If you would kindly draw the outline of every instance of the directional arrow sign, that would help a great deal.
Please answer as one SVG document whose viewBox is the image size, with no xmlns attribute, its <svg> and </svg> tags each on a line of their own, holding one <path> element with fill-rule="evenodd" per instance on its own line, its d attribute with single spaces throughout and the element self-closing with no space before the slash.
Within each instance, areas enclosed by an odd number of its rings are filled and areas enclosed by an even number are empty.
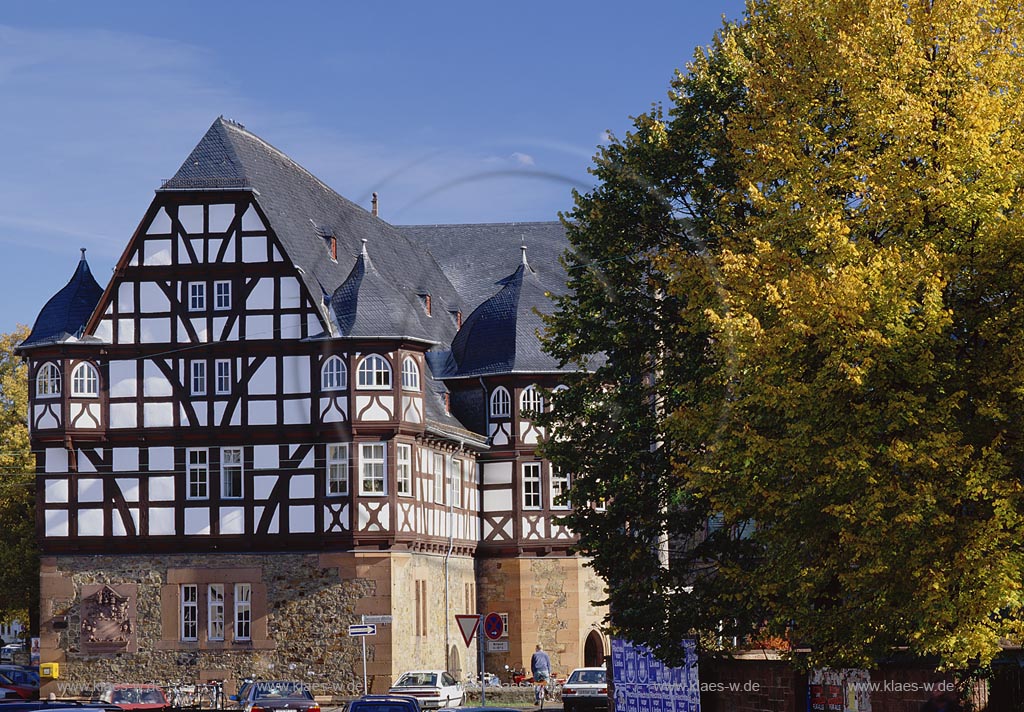
<svg viewBox="0 0 1024 712">
<path fill-rule="evenodd" d="M 480 616 L 475 614 L 457 614 L 455 617 L 461 632 L 463 638 L 468 648 L 480 625 Z"/>
<path fill-rule="evenodd" d="M 372 624 L 349 624 L 348 631 L 349 636 L 368 636 L 376 634 L 376 625 Z"/>
</svg>

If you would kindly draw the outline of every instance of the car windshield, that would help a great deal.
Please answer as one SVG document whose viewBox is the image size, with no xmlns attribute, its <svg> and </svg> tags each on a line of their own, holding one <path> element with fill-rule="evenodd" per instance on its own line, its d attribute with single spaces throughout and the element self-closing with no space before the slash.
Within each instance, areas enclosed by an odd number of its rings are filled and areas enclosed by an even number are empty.
<svg viewBox="0 0 1024 712">
<path fill-rule="evenodd" d="M 423 673 L 407 673 L 396 683 L 395 687 L 408 687 L 431 686 L 436 686 L 437 676 L 433 673 L 421 672 Z"/>
<path fill-rule="evenodd" d="M 570 676 L 566 684 L 574 683 L 577 684 L 603 684 L 606 680 L 606 670 L 576 670 Z"/>
</svg>

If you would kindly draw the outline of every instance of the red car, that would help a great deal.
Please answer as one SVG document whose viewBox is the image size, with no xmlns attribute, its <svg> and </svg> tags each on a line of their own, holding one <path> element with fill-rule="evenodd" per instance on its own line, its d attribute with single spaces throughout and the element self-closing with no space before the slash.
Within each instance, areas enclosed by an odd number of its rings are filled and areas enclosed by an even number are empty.
<svg viewBox="0 0 1024 712">
<path fill-rule="evenodd" d="M 38 685 L 34 686 L 21 682 L 17 682 L 4 673 L 0 672 L 0 688 L 12 691 L 18 695 L 21 699 L 28 700 L 38 699 Z"/>
<path fill-rule="evenodd" d="M 169 704 L 164 692 L 159 686 L 146 684 L 115 684 L 106 689 L 100 696 L 100 701 L 110 703 L 125 710 L 140 711 L 151 711 L 158 712 L 168 708 Z"/>
</svg>

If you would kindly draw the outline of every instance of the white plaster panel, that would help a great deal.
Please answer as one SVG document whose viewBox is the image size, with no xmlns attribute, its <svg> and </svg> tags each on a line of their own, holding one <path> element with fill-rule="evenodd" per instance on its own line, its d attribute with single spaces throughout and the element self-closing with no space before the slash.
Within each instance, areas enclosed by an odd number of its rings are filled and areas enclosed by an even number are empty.
<svg viewBox="0 0 1024 712">
<path fill-rule="evenodd" d="M 166 239 L 147 239 L 144 243 L 144 265 L 151 266 L 171 265 L 172 240 Z"/>
<path fill-rule="evenodd" d="M 500 490 L 487 490 L 483 492 L 484 508 L 484 512 L 492 512 L 511 511 L 513 507 L 513 499 L 511 489 L 504 489 Z"/>
<path fill-rule="evenodd" d="M 207 325 L 208 323 L 207 319 L 203 318 L 192 318 L 190 321 L 192 328 L 195 332 L 199 341 L 201 342 L 205 342 L 209 341 L 209 337 Z"/>
<path fill-rule="evenodd" d="M 101 419 L 100 415 L 101 411 L 101 407 L 99 403 L 91 402 L 82 405 L 81 418 L 76 412 L 71 420 L 73 427 L 85 429 L 99 428 Z M 72 406 L 72 413 L 74 413 L 74 403 Z"/>
<path fill-rule="evenodd" d="M 81 473 L 94 473 L 97 471 L 93 464 L 85 454 L 83 450 L 79 449 L 77 461 L 78 465 L 78 471 Z M 102 457 L 102 452 L 100 454 Z"/>
<path fill-rule="evenodd" d="M 302 338 L 302 314 L 282 314 L 280 318 L 280 338 L 285 339 L 297 339 Z"/>
<path fill-rule="evenodd" d="M 273 476 L 254 476 L 253 481 L 253 493 L 254 499 L 260 500 L 264 500 L 269 498 L 274 487 L 277 483 L 279 477 L 275 475 Z"/>
<path fill-rule="evenodd" d="M 109 343 L 113 342 L 113 329 L 112 320 L 104 317 L 97 325 L 93 335 L 102 342 Z"/>
<path fill-rule="evenodd" d="M 279 450 L 277 445 L 255 445 L 253 448 L 253 459 L 254 469 L 261 470 L 273 470 L 280 468 Z"/>
<path fill-rule="evenodd" d="M 323 332 L 324 328 L 319 317 L 314 313 L 309 313 L 307 316 L 307 330 L 310 335 L 314 336 Z"/>
<path fill-rule="evenodd" d="M 175 493 L 174 478 L 167 476 L 149 477 L 149 497 L 150 501 L 175 501 Z"/>
<path fill-rule="evenodd" d="M 214 317 L 212 321 L 212 334 L 216 340 L 222 341 L 229 340 L 227 334 L 225 334 L 225 328 L 228 321 L 228 317 Z"/>
<path fill-rule="evenodd" d="M 519 426 L 520 431 L 519 436 L 521 442 L 527 444 L 537 444 L 537 433 L 535 428 L 533 428 L 531 423 L 527 421 L 520 421 Z"/>
<path fill-rule="evenodd" d="M 139 448 L 135 447 L 129 447 L 127 448 L 114 448 L 112 458 L 112 469 L 116 472 L 138 472 L 139 468 Z"/>
<path fill-rule="evenodd" d="M 126 536 L 128 530 L 123 521 L 120 511 L 114 510 L 112 514 L 112 532 L 114 536 Z M 137 533 L 139 530 L 139 509 L 135 508 L 130 508 L 128 512 Z"/>
<path fill-rule="evenodd" d="M 64 510 L 48 510 L 44 512 L 45 534 L 48 537 L 65 537 L 69 535 L 68 511 Z"/>
<path fill-rule="evenodd" d="M 283 392 L 287 394 L 310 393 L 309 357 L 301 356 L 284 356 L 283 361 Z"/>
<path fill-rule="evenodd" d="M 212 263 L 216 262 L 221 249 L 224 243 L 224 239 L 212 238 L 207 241 L 208 257 L 208 261 Z M 223 258 L 221 260 L 222 263 L 230 263 L 235 261 L 233 245 L 228 239 L 228 247 Z"/>
<path fill-rule="evenodd" d="M 204 252 L 205 246 L 205 240 L 201 238 L 197 238 L 188 240 L 188 243 L 195 254 L 196 263 L 203 263 L 206 259 Z"/>
<path fill-rule="evenodd" d="M 314 498 L 315 479 L 313 475 L 297 475 L 291 477 L 289 484 L 289 497 L 292 499 L 297 499 Z"/>
<path fill-rule="evenodd" d="M 78 536 L 104 536 L 104 523 L 103 510 L 98 508 L 82 508 L 78 510 Z"/>
<path fill-rule="evenodd" d="M 50 408 L 48 404 L 35 405 L 33 410 L 34 414 L 34 427 L 39 430 L 48 429 L 59 427 L 60 423 L 59 419 Z"/>
<path fill-rule="evenodd" d="M 244 507 L 222 507 L 220 510 L 220 518 L 219 525 L 221 534 L 243 534 L 245 524 Z"/>
<path fill-rule="evenodd" d="M 222 423 L 227 404 L 222 401 L 214 402 L 214 416 L 213 425 L 219 425 Z"/>
<path fill-rule="evenodd" d="M 173 395 L 173 388 L 170 382 L 161 370 L 151 361 L 148 360 L 144 362 L 144 376 L 143 395 L 146 397 L 164 397 Z"/>
<path fill-rule="evenodd" d="M 141 247 L 135 251 L 132 256 L 130 260 L 130 264 L 134 266 L 139 266 L 141 259 Z"/>
<path fill-rule="evenodd" d="M 113 304 L 108 304 L 108 305 L 103 313 L 104 316 L 108 317 L 112 316 L 113 312 Z"/>
<path fill-rule="evenodd" d="M 276 401 L 258 401 L 250 400 L 248 403 L 248 425 L 272 425 L 276 424 Z"/>
<path fill-rule="evenodd" d="M 289 277 L 281 278 L 281 305 L 282 309 L 293 309 L 301 306 L 301 289 L 297 279 Z"/>
<path fill-rule="evenodd" d="M 208 535 L 210 532 L 210 511 L 208 507 L 191 507 L 185 509 L 185 535 Z"/>
<path fill-rule="evenodd" d="M 199 234 L 204 232 L 203 221 L 203 205 L 183 205 L 178 207 L 178 218 L 184 230 L 190 234 Z"/>
<path fill-rule="evenodd" d="M 209 232 L 226 232 L 235 216 L 235 206 L 232 202 L 231 204 L 215 204 L 209 205 L 208 212 L 209 228 Z"/>
<path fill-rule="evenodd" d="M 279 510 L 275 509 L 272 515 L 271 520 L 268 526 L 268 533 L 273 534 L 279 533 Z M 263 516 L 265 507 L 254 507 L 254 521 L 257 527 Z"/>
<path fill-rule="evenodd" d="M 264 237 L 242 237 L 242 261 L 245 263 L 261 263 L 267 261 L 267 239 Z"/>
<path fill-rule="evenodd" d="M 192 259 L 188 249 L 188 244 L 190 241 L 183 237 L 179 237 L 177 244 L 178 247 L 177 252 L 177 263 L 180 265 L 192 263 Z M 191 241 L 195 243 L 200 241 Z"/>
<path fill-rule="evenodd" d="M 114 403 L 110 404 L 110 427 L 113 429 L 126 428 L 137 428 L 137 407 L 135 402 L 129 403 Z"/>
<path fill-rule="evenodd" d="M 250 340 L 257 339 L 275 339 L 273 316 L 269 315 L 246 316 L 246 338 Z"/>
<path fill-rule="evenodd" d="M 386 421 L 391 419 L 390 407 L 392 404 L 393 398 L 389 396 L 380 397 L 379 401 L 372 396 L 364 395 L 356 395 L 356 419 L 363 421 Z"/>
<path fill-rule="evenodd" d="M 81 502 L 103 502 L 103 483 L 102 479 L 96 478 L 80 478 L 78 482 L 78 500 Z"/>
<path fill-rule="evenodd" d="M 254 208 L 251 204 L 247 209 L 242 218 L 242 230 L 249 231 L 261 231 L 265 230 L 265 226 Z"/>
<path fill-rule="evenodd" d="M 320 398 L 320 420 L 325 423 L 338 422 L 345 422 L 346 416 L 338 406 L 339 402 L 344 404 L 347 399 Z"/>
<path fill-rule="evenodd" d="M 69 491 L 67 479 L 48 479 L 45 481 L 44 496 L 45 503 L 60 504 L 67 504 Z"/>
<path fill-rule="evenodd" d="M 138 502 L 140 497 L 139 490 L 140 487 L 138 478 L 117 478 L 116 482 L 125 501 L 130 502 Z"/>
<path fill-rule="evenodd" d="M 300 469 L 309 469 L 313 468 L 314 464 L 314 454 L 312 450 L 309 450 L 299 465 Z"/>
<path fill-rule="evenodd" d="M 114 398 L 127 397 L 133 397 L 137 396 L 136 361 L 111 360 L 109 364 L 109 395 Z"/>
<path fill-rule="evenodd" d="M 251 292 L 246 301 L 246 308 L 250 310 L 274 310 L 274 279 L 269 277 L 264 277 L 259 279 L 256 285 Z"/>
<path fill-rule="evenodd" d="M 164 535 L 173 535 L 176 533 L 175 528 L 175 512 L 174 508 L 164 507 L 151 507 L 149 510 L 149 534 L 157 536 Z"/>
<path fill-rule="evenodd" d="M 288 425 L 303 424 L 309 423 L 310 419 L 309 413 L 310 403 L 309 399 L 284 400 L 284 423 Z"/>
<path fill-rule="evenodd" d="M 253 375 L 249 381 L 248 386 L 248 391 L 250 395 L 273 395 L 277 393 L 276 367 L 276 359 L 272 358 L 267 358 L 261 365 Z"/>
<path fill-rule="evenodd" d="M 122 282 L 118 285 L 117 294 L 117 302 L 118 310 L 121 315 L 130 314 L 135 311 L 134 286 L 134 282 Z"/>
<path fill-rule="evenodd" d="M 169 446 L 164 447 L 153 447 L 149 449 L 149 472 L 170 471 L 174 471 L 174 448 Z"/>
<path fill-rule="evenodd" d="M 170 343 L 170 320 L 167 318 L 148 318 L 140 320 L 140 333 L 138 339 L 139 343 Z"/>
<path fill-rule="evenodd" d="M 509 462 L 493 462 L 491 463 L 483 463 L 483 484 L 503 484 L 512 485 L 513 463 Z"/>
<path fill-rule="evenodd" d="M 164 403 L 144 403 L 144 427 L 173 427 L 173 404 L 169 402 Z"/>
<path fill-rule="evenodd" d="M 117 322 L 117 339 L 118 343 L 135 343 L 136 336 L 135 329 L 135 323 L 133 319 L 119 319 Z"/>
<path fill-rule="evenodd" d="M 139 312 L 144 314 L 149 313 L 164 313 L 170 311 L 170 304 L 165 293 L 156 283 L 146 281 L 140 283 L 139 308 Z"/>
<path fill-rule="evenodd" d="M 290 533 L 310 533 L 314 531 L 315 525 L 315 512 L 313 506 L 291 506 L 289 509 L 289 525 Z"/>
<path fill-rule="evenodd" d="M 422 399 L 418 397 L 402 395 L 403 408 L 402 417 L 405 421 L 413 423 L 419 423 L 423 422 L 422 411 Z"/>
<path fill-rule="evenodd" d="M 180 422 L 183 424 L 188 424 L 194 427 L 205 427 L 207 424 L 207 417 L 208 411 L 207 402 L 203 400 L 192 400 L 192 411 L 194 418 L 189 415 L 186 408 L 183 404 L 180 407 Z"/>
<path fill-rule="evenodd" d="M 177 323 L 176 336 L 175 341 L 179 343 L 190 341 L 191 338 L 183 320 L 179 317 L 176 321 Z"/>
<path fill-rule="evenodd" d="M 172 231 L 172 224 L 169 216 L 164 208 L 160 208 L 151 222 L 146 234 L 154 235 L 157 234 L 170 234 Z"/>
<path fill-rule="evenodd" d="M 363 503 L 361 502 L 358 507 L 358 529 L 362 531 L 382 531 L 388 529 L 390 524 L 390 508 L 387 502 L 373 502 Z M 374 522 L 371 525 L 371 512 L 378 512 L 377 519 L 380 523 Z"/>
</svg>

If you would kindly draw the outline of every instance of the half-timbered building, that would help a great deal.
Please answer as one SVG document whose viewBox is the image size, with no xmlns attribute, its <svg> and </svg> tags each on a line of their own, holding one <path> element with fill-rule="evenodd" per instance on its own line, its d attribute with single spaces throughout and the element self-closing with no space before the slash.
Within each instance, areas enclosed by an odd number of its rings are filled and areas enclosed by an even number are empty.
<svg viewBox="0 0 1024 712">
<path fill-rule="evenodd" d="M 477 668 L 476 648 L 464 646 L 453 617 L 458 613 L 499 612 L 507 627 L 487 655 L 488 669 L 522 665 L 538 641 L 552 652 L 557 672 L 603 659 L 601 584 L 571 551 L 573 535 L 553 519 L 565 510 L 571 474 L 555 471 L 535 451 L 544 434 L 530 417 L 561 384 L 562 370 L 538 345 L 539 315 L 566 284 L 557 256 L 567 245 L 559 223 L 396 227 L 340 196 L 278 150 L 234 122 L 218 118 L 173 177 L 160 186 L 103 289 L 95 280 L 83 254 L 69 282 L 43 308 L 20 352 L 29 364 L 31 445 L 37 454 L 38 533 L 42 552 L 42 662 L 57 663 L 65 687 L 115 677 L 152 680 L 288 675 L 345 692 L 361 674 L 360 645 L 345 632 L 368 615 L 381 622 L 368 644 L 374 688 L 380 689 L 405 668 L 443 666 L 469 676 Z"/>
</svg>

